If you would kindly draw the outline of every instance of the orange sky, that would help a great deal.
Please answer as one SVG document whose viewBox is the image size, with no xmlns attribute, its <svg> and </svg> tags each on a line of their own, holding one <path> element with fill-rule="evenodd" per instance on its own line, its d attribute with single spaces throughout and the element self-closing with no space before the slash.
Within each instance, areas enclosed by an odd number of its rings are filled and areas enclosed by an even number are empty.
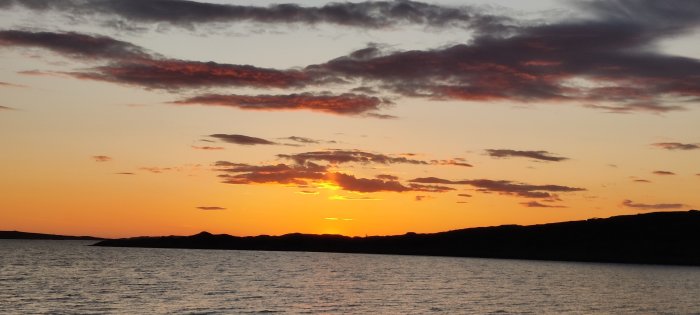
<svg viewBox="0 0 700 315">
<path fill-rule="evenodd" d="M 165 7 L 161 16 L 134 3 L 118 8 L 106 1 L 101 6 L 69 1 L 63 6 L 29 7 L 11 2 L 0 5 L 0 133 L 0 229 L 62 234 L 113 237 L 145 235 L 193 234 L 203 230 L 236 235 L 281 234 L 294 232 L 363 235 L 404 234 L 503 224 L 534 224 L 653 211 L 686 210 L 700 206 L 700 107 L 700 46 L 698 2 L 680 2 L 667 8 L 635 6 L 611 8 L 604 1 L 575 6 L 568 2 L 498 3 L 410 2 L 414 19 L 397 13 L 399 2 L 351 3 L 299 2 L 297 16 L 275 15 L 279 8 L 266 3 L 225 4 L 187 3 L 189 15 L 183 16 Z M 249 9 L 255 5 L 262 12 L 241 18 L 237 10 Z"/>
</svg>

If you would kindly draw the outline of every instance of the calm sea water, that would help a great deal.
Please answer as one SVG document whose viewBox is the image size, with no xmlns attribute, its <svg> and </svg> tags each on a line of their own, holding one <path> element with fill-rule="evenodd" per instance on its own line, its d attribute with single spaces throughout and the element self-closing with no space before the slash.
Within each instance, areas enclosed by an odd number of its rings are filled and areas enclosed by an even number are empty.
<svg viewBox="0 0 700 315">
<path fill-rule="evenodd" d="M 49 313 L 53 314 L 100 313 L 136 314 L 175 313 L 197 314 L 294 313 L 422 314 L 427 313 L 464 314 L 560 313 L 700 314 L 700 268 L 686 267 L 457 258 L 323 253 L 120 248 L 89 247 L 92 242 L 72 241 L 0 240 L 0 314 Z"/>
</svg>

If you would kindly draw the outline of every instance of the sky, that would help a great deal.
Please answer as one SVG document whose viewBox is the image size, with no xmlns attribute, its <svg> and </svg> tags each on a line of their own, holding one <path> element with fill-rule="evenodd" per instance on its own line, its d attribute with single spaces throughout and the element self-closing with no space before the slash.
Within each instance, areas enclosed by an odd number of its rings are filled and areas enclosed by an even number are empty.
<svg viewBox="0 0 700 315">
<path fill-rule="evenodd" d="M 147 235 L 189 235 L 204 231 L 237 235 L 279 235 L 294 232 L 359 236 L 434 232 L 481 226 L 546 223 L 658 211 L 686 210 L 700 207 L 700 2 L 695 0 L 481 1 L 415 1 L 329 2 L 130 0 L 0 0 L 0 221 L 0 230 L 120 237 Z"/>
</svg>

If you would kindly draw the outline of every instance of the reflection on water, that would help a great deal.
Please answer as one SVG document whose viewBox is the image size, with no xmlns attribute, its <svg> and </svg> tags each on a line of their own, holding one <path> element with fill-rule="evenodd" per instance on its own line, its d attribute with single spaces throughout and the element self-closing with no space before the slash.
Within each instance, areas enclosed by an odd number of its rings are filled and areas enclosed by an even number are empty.
<svg viewBox="0 0 700 315">
<path fill-rule="evenodd" d="M 700 268 L 692 267 L 634 265 L 404 256 L 322 253 L 121 248 L 89 247 L 86 241 L 46 241 L 0 240 L 0 314 L 27 313 L 187 313 L 228 314 L 278 312 L 305 313 L 479 313 L 582 313 L 648 314 L 653 313 L 700 313 Z"/>
</svg>

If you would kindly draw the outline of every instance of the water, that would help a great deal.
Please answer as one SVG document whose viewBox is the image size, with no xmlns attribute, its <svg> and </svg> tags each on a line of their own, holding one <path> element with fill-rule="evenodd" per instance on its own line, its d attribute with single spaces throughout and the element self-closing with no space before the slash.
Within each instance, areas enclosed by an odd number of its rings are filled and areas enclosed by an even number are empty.
<svg viewBox="0 0 700 315">
<path fill-rule="evenodd" d="M 0 240 L 0 314 L 29 314 L 40 313 L 63 314 L 86 313 L 151 314 L 155 313 L 230 314 L 284 312 L 291 313 L 423 314 L 428 313 L 463 314 L 561 313 L 670 314 L 700 313 L 700 267 L 659 266 L 431 257 L 291 252 L 233 251 L 170 249 L 111 248 L 85 246 L 93 242 L 74 241 Z"/>
</svg>

